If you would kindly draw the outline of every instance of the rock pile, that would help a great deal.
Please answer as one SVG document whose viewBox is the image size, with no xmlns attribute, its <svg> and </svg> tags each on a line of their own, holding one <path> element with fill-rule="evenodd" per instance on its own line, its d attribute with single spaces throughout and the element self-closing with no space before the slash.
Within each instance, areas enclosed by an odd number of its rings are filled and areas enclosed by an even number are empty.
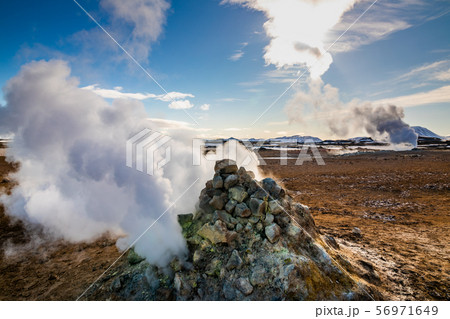
<svg viewBox="0 0 450 319">
<path fill-rule="evenodd" d="M 294 201 L 273 179 L 267 178 L 257 182 L 253 173 L 237 166 L 235 162 L 228 159 L 216 162 L 214 178 L 207 182 L 200 194 L 197 211 L 192 214 L 179 215 L 178 220 L 188 247 L 188 255 L 184 260 L 175 259 L 170 265 L 170 269 L 158 269 L 143 262 L 126 270 L 117 284 L 117 277 L 110 287 L 109 292 L 115 299 L 143 299 L 206 300 L 363 300 L 370 299 L 360 286 L 341 269 L 329 255 L 331 248 L 324 243 L 331 240 L 321 236 L 307 207 Z M 129 291 L 140 291 L 138 295 L 133 296 Z M 352 268 L 345 259 L 340 261 L 348 263 L 347 268 Z M 131 280 L 139 277 L 138 282 Z"/>
</svg>

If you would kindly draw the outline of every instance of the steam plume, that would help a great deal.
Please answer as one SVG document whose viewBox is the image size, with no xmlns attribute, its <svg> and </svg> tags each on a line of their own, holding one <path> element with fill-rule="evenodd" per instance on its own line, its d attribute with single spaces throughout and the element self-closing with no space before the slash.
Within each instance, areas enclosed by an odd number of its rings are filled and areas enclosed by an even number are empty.
<svg viewBox="0 0 450 319">
<path fill-rule="evenodd" d="M 23 66 L 19 74 L 10 80 L 4 89 L 6 106 L 0 108 L 0 134 L 14 134 L 14 139 L 7 151 L 8 160 L 21 162 L 20 170 L 12 176 L 19 184 L 10 196 L 3 195 L 0 199 L 10 214 L 29 222 L 43 225 L 49 234 L 75 242 L 92 240 L 107 231 L 125 236 L 120 243 L 121 247 L 130 244 L 154 221 L 160 216 L 179 195 L 198 178 L 200 179 L 140 240 L 134 248 L 153 264 L 164 265 L 175 255 L 183 254 L 185 246 L 176 218 L 176 214 L 193 212 L 198 194 L 212 171 L 213 162 L 203 161 L 201 166 L 192 166 L 192 138 L 195 132 L 184 129 L 174 130 L 171 143 L 171 162 L 150 176 L 125 166 L 125 141 L 148 125 L 147 115 L 141 102 L 130 100 L 115 100 L 110 104 L 96 94 L 78 87 L 78 81 L 70 75 L 70 69 L 64 61 L 39 61 Z"/>
<path fill-rule="evenodd" d="M 305 110 L 311 110 L 316 118 L 326 123 L 332 133 L 340 137 L 346 137 L 357 134 L 368 134 L 374 138 L 385 140 L 393 144 L 410 143 L 413 147 L 417 146 L 417 134 L 408 124 L 403 121 L 404 113 L 402 108 L 392 105 L 374 105 L 369 102 L 362 102 L 355 99 L 347 103 L 341 101 L 338 89 L 328 84 L 324 85 L 320 79 L 318 80 L 310 80 L 308 84 L 308 90 L 298 90 L 284 108 L 289 118 L 290 122 L 304 122 L 304 118 Z"/>
</svg>

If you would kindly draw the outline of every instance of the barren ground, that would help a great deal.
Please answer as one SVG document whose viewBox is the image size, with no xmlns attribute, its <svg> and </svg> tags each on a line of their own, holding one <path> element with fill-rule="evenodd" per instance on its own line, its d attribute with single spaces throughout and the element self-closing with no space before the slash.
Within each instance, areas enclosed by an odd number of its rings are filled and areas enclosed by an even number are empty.
<svg viewBox="0 0 450 319">
<path fill-rule="evenodd" d="M 323 233 L 334 236 L 340 245 L 340 252 L 354 262 L 364 266 L 364 260 L 371 262 L 381 280 L 380 288 L 386 299 L 399 300 L 450 300 L 450 177 L 450 151 L 436 151 L 384 152 L 346 156 L 325 156 L 325 166 L 319 166 L 314 162 L 307 162 L 300 166 L 294 165 L 295 160 L 289 160 L 287 166 L 280 166 L 278 160 L 267 160 L 268 165 L 262 167 L 265 173 L 282 182 L 296 200 L 311 207 L 316 223 Z M 22 223 L 11 219 L 4 214 L 4 208 L 0 206 L 0 300 L 74 300 L 120 255 L 111 239 L 106 236 L 93 243 L 71 244 L 62 241 L 51 243 L 42 236 L 38 226 L 27 230 Z M 15 183 L 2 180 L 13 168 L 0 156 L 0 194 L 8 193 Z M 269 157 L 278 155 L 273 151 L 261 151 L 261 155 Z M 352 232 L 354 227 L 360 228 L 362 236 L 355 236 Z"/>
</svg>

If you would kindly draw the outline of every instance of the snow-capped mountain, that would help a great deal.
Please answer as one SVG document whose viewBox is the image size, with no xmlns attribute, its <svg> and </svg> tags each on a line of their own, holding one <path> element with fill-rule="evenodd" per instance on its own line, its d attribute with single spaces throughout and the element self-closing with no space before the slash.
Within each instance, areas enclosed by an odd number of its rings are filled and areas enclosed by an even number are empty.
<svg viewBox="0 0 450 319">
<path fill-rule="evenodd" d="M 287 136 L 274 138 L 268 139 L 272 142 L 285 143 L 300 143 L 300 144 L 304 143 L 308 141 L 311 141 L 315 143 L 320 143 L 323 141 L 319 138 L 310 136 L 305 136 L 295 135 L 293 136 Z"/>
<path fill-rule="evenodd" d="M 424 127 L 418 126 L 412 126 L 411 128 L 417 133 L 419 137 L 425 137 L 432 138 L 445 139 L 444 137 L 440 136 L 435 133 Z"/>
</svg>

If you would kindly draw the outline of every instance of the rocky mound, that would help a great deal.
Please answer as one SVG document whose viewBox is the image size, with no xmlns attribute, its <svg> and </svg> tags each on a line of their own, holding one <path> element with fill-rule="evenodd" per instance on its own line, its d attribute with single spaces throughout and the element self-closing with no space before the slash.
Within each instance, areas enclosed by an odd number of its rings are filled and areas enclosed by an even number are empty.
<svg viewBox="0 0 450 319">
<path fill-rule="evenodd" d="M 254 179 L 254 174 L 230 160 L 217 161 L 213 179 L 207 182 L 199 197 L 198 210 L 193 214 L 179 215 L 178 219 L 188 246 L 188 256 L 183 260 L 175 259 L 167 269 L 159 269 L 148 264 L 131 251 L 128 256 L 129 264 L 102 279 L 86 296 L 90 299 L 102 299 L 106 297 L 113 299 L 158 300 L 370 300 L 369 291 L 373 292 L 356 277 L 350 278 L 348 271 L 353 267 L 334 251 L 339 248 L 333 238 L 321 236 L 307 207 L 294 201 L 273 179 L 267 178 L 259 182 Z M 348 270 L 337 264 L 336 259 Z"/>
</svg>

